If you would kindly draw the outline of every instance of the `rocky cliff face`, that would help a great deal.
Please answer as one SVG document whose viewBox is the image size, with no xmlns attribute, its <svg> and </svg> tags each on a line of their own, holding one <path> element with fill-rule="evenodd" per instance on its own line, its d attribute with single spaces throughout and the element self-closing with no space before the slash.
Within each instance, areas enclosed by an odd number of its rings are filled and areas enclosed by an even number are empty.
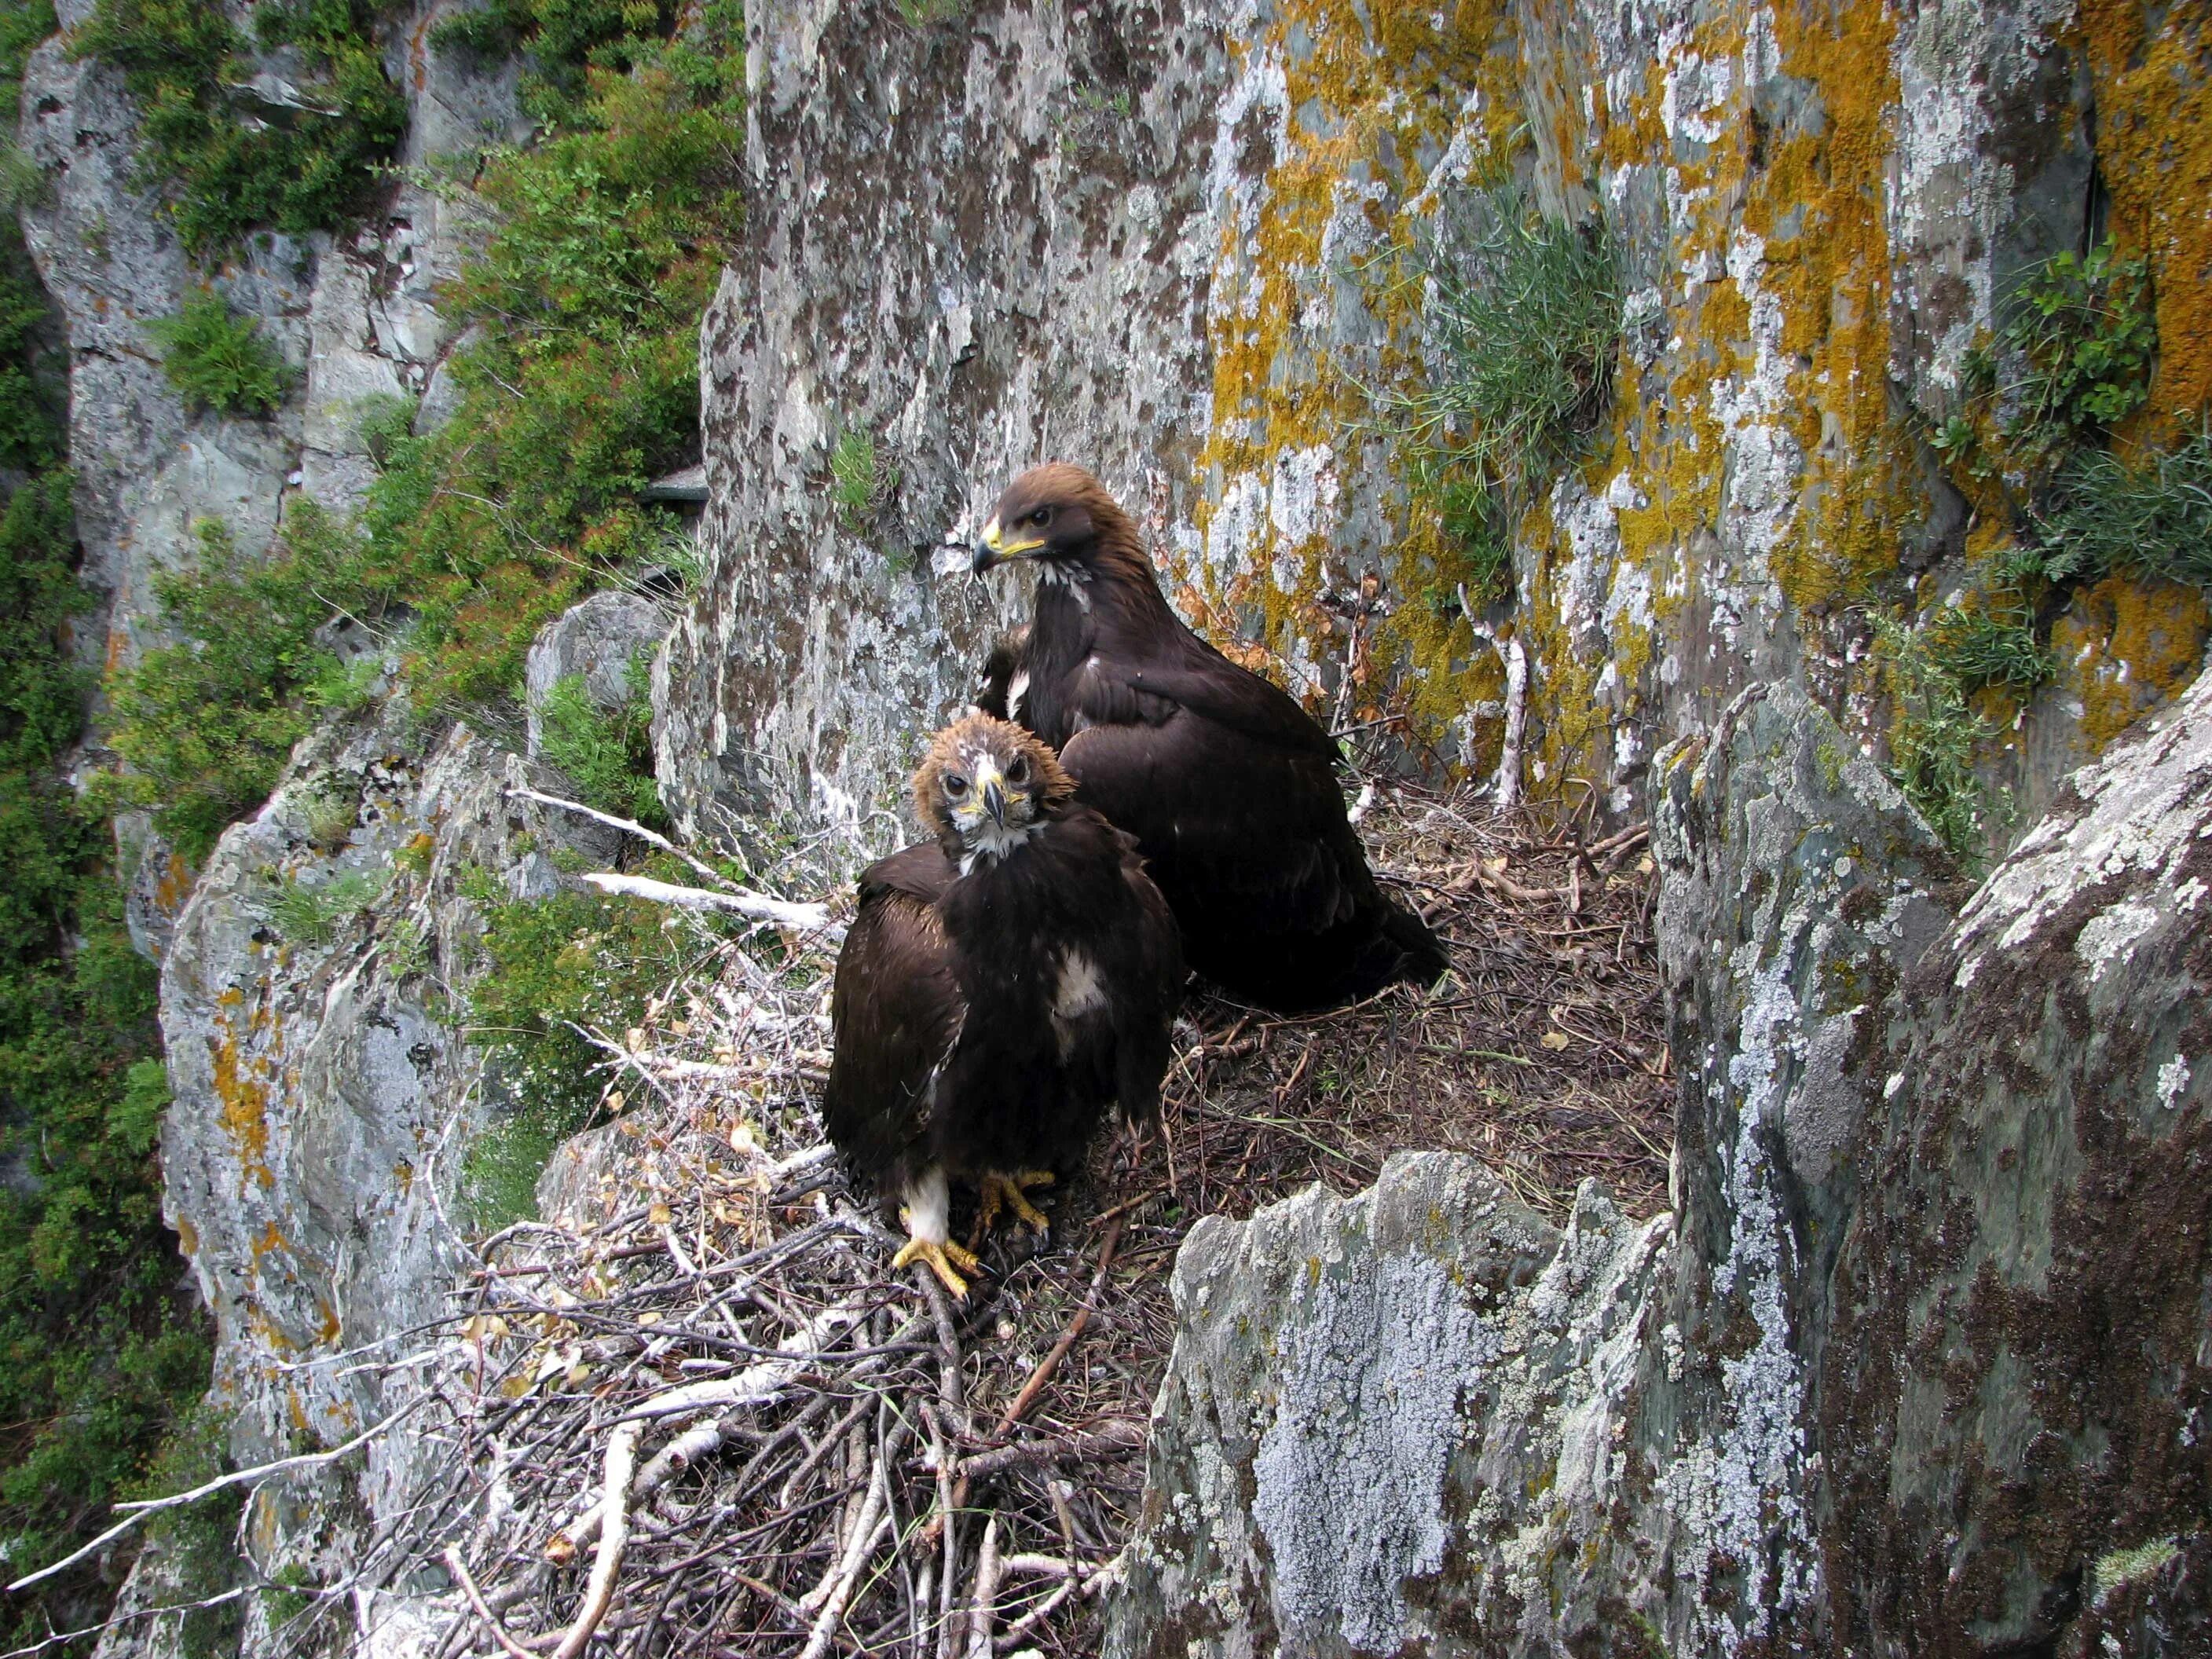
<svg viewBox="0 0 2212 1659">
<path fill-rule="evenodd" d="M 1662 927 L 1684 1063 L 1675 1213 L 1634 1229 L 1593 1188 L 1561 1234 L 1519 1211 L 1475 1165 L 1438 1157 L 1402 1160 L 1356 1200 L 1313 1194 L 1238 1224 L 1203 1223 L 1177 1262 L 1178 1342 L 1155 1419 L 1145 1512 L 1109 1647 L 1115 1653 L 2191 1653 L 2205 1641 L 2205 1347 L 2208 1097 L 2197 1059 L 2211 961 L 2193 913 L 2212 824 L 2211 675 L 2162 719 L 2069 781 L 2058 805 L 1954 920 L 1947 917 L 1923 832 L 1820 711 L 1795 693 L 1747 692 L 1707 740 L 1662 759 L 1658 840 L 1672 882 Z"/>
<path fill-rule="evenodd" d="M 2206 684 L 2067 785 L 2068 772 L 2197 674 L 2208 615 L 2196 592 L 2113 577 L 2071 593 L 2053 628 L 2060 678 L 2020 708 L 2000 765 L 2036 827 L 1955 921 L 1949 868 L 1865 754 L 1879 729 L 1863 607 L 1954 591 L 1996 550 L 1925 441 L 2010 273 L 2113 216 L 2153 259 L 2162 342 L 2156 407 L 2198 407 L 2206 390 L 2203 49 L 2176 9 L 2029 3 L 1468 4 L 1432 14 L 1308 0 L 1117 0 L 913 21 L 817 0 L 750 18 L 747 239 L 702 326 L 705 577 L 653 670 L 657 770 L 673 818 L 695 836 L 774 815 L 877 846 L 895 838 L 897 779 L 1020 594 L 965 577 L 965 541 L 1011 472 L 1050 455 L 1092 465 L 1138 514 L 1184 614 L 1353 719 L 1394 719 L 1409 751 L 1493 765 L 1504 687 L 1376 414 L 1376 392 L 1437 348 L 1387 262 L 1461 195 L 1515 169 L 1550 212 L 1603 224 L 1626 275 L 1619 383 L 1584 456 L 1537 492 L 1513 527 L 1513 600 L 1484 619 L 1530 653 L 1530 789 L 1656 823 L 1683 1091 L 1675 1214 L 1636 1225 L 1592 1190 L 1556 1233 L 1459 1159 L 1401 1162 L 1374 1193 L 1200 1228 L 1176 1272 L 1185 1327 L 1156 1427 L 1152 1493 L 1114 1627 L 1118 1651 L 1766 1650 L 1832 1640 L 1874 1650 L 2185 1650 L 2205 1593 L 2203 929 Z M 246 1459 L 348 1437 L 402 1396 L 344 1358 L 437 1310 L 452 1280 L 454 1151 L 487 1109 L 450 1000 L 472 921 L 458 872 L 537 891 L 558 828 L 508 797 L 523 763 L 471 731 L 417 731 L 400 706 L 311 738 L 269 806 L 230 833 L 198 882 L 155 846 L 138 866 L 133 921 L 165 963 L 170 1207 L 222 1330 L 218 1382 Z M 399 184 L 382 219 L 343 238 L 270 239 L 210 277 L 306 371 L 302 394 L 265 421 L 187 413 L 145 334 L 197 278 L 135 182 L 139 120 L 115 73 L 52 42 L 32 59 L 19 135 L 53 189 L 22 210 L 31 246 L 69 324 L 80 523 L 111 663 L 157 636 L 152 576 L 182 562 L 202 516 L 259 549 L 302 496 L 343 509 L 364 481 L 361 401 L 403 392 L 439 419 L 452 341 L 434 301 L 472 232 L 470 204 Z M 383 37 L 411 113 L 407 161 L 519 135 L 512 70 L 471 70 L 429 48 L 428 3 Z M 270 1570 L 354 1548 L 422 1447 L 402 1437 L 349 1476 L 266 1498 L 256 1534 Z M 611 600 L 562 630 L 544 674 L 592 671 L 658 629 L 649 607 Z M 324 933 L 285 935 L 276 907 L 353 875 L 380 885 Z M 1404 1510 L 1346 1486 L 1339 1462 L 1388 1468 Z M 877 482 L 832 500 L 840 447 Z"/>
<path fill-rule="evenodd" d="M 1953 592 L 2002 539 L 1946 482 L 1926 434 L 1960 405 L 1963 358 L 2022 264 L 2124 219 L 2157 266 L 2164 356 L 2154 405 L 2192 407 L 2203 380 L 2194 140 L 2146 149 L 2206 96 L 2185 27 L 2101 6 L 1746 4 L 1620 9 L 1474 3 L 1431 16 L 1273 0 L 1263 4 L 988 10 L 957 25 L 886 31 L 850 9 L 801 7 L 756 18 L 747 153 L 759 189 L 748 243 L 706 325 L 708 583 L 679 632 L 661 696 L 664 789 L 687 824 L 714 802 L 769 802 L 857 828 L 888 798 L 905 754 L 897 712 L 946 710 L 1008 594 L 967 586 L 956 548 L 1012 470 L 1052 455 L 1091 463 L 1137 512 L 1185 614 L 1273 654 L 1279 673 L 1472 762 L 1495 763 L 1502 678 L 1496 653 L 1449 607 L 1454 570 L 1407 489 L 1376 396 L 1434 343 L 1387 262 L 1468 191 L 1521 165 L 1549 211 L 1602 224 L 1622 253 L 1626 338 L 1613 404 L 1586 461 L 1541 490 L 1516 532 L 1514 631 L 1533 652 L 1531 789 L 1594 789 L 1621 816 L 1648 806 L 1650 757 L 1756 682 L 1805 683 L 1843 717 L 1854 750 L 1880 735 L 1864 607 Z M 2081 592 L 2058 623 L 2059 679 L 2032 699 L 1992 763 L 2034 817 L 2060 775 L 2194 676 L 2208 613 L 2191 590 L 2112 580 Z M 899 483 L 857 521 L 828 500 L 833 441 L 868 434 Z"/>
</svg>

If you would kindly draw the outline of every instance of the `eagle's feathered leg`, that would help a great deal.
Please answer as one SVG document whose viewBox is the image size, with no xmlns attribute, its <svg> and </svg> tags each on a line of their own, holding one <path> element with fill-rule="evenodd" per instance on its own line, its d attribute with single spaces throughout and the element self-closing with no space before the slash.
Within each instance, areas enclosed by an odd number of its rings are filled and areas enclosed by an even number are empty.
<svg viewBox="0 0 2212 1659">
<path fill-rule="evenodd" d="M 975 1255 L 948 1238 L 949 1188 L 943 1170 L 931 1170 L 909 1183 L 900 1214 L 910 1237 L 893 1259 L 892 1267 L 901 1270 L 916 1261 L 924 1262 L 956 1298 L 965 1299 L 969 1284 L 963 1275 L 978 1273 L 981 1264 Z"/>
<path fill-rule="evenodd" d="M 1008 1173 L 989 1172 L 981 1176 L 979 1187 L 981 1201 L 978 1224 L 978 1237 L 987 1232 L 1002 1208 L 1012 1212 L 1020 1224 L 1026 1224 L 1041 1237 L 1049 1232 L 1049 1218 L 1028 1199 L 1026 1188 L 1053 1185 L 1057 1176 L 1050 1170 L 1024 1170 Z"/>
</svg>

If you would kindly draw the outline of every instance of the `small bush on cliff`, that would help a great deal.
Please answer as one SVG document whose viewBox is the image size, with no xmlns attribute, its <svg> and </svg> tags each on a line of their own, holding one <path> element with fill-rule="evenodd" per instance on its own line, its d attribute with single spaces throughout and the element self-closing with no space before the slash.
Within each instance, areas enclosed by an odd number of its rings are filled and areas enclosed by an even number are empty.
<svg viewBox="0 0 2212 1659">
<path fill-rule="evenodd" d="M 405 100 L 386 76 L 373 34 L 378 10 L 372 0 L 276 0 L 253 9 L 253 41 L 240 34 L 223 7 L 198 0 L 100 0 L 92 16 L 72 37 L 72 52 L 118 66 L 143 114 L 143 167 L 151 184 L 167 185 L 167 210 L 188 252 L 207 259 L 233 246 L 250 230 L 263 227 L 297 235 L 334 228 L 368 205 L 379 167 L 393 155 L 405 125 Z M 254 74 L 250 46 L 294 51 L 298 84 L 284 86 Z"/>
<path fill-rule="evenodd" d="M 201 521 L 199 560 L 191 569 L 155 579 L 164 617 L 185 638 L 149 652 L 134 670 L 112 678 L 113 747 L 131 769 L 107 786 L 116 799 L 154 808 L 156 823 L 189 860 L 202 860 L 228 823 L 267 798 L 294 746 L 312 725 L 304 688 L 327 679 L 337 666 L 334 655 L 314 641 L 334 603 L 374 616 L 376 599 L 356 570 L 342 564 L 318 533 L 321 516 L 307 505 L 276 557 L 264 563 L 243 557 L 219 520 Z"/>
<path fill-rule="evenodd" d="M 551 686 L 540 712 L 543 757 L 571 781 L 583 803 L 658 828 L 663 821 L 654 777 L 650 728 L 651 714 L 647 659 L 641 658 L 630 666 L 628 699 L 619 709 L 602 710 L 591 698 L 581 674 L 562 677 Z"/>
<path fill-rule="evenodd" d="M 2212 427 L 2201 427 L 2178 446 L 2124 461 L 2106 451 L 2079 457 L 2063 477 L 2063 503 L 2040 520 L 2039 544 L 2027 551 L 2021 562 L 2051 580 L 2094 580 L 2118 570 L 2212 588 Z"/>
<path fill-rule="evenodd" d="M 714 921 L 641 901 L 568 890 L 537 900 L 509 899 L 485 876 L 464 887 L 485 909 L 483 971 L 470 992 L 471 1036 L 493 1054 L 501 1085 L 515 1108 L 477 1142 L 463 1171 L 471 1224 L 485 1231 L 535 1214 L 534 1185 L 553 1149 L 588 1123 L 605 1093 L 601 1075 L 593 1071 L 606 1057 L 575 1030 L 579 1025 L 618 1042 L 643 1014 L 650 1000 L 696 973 L 725 936 Z M 645 872 L 682 882 L 690 874 L 670 860 L 667 869 L 648 863 Z"/>
<path fill-rule="evenodd" d="M 1381 400 L 1397 428 L 1405 476 L 1416 501 L 1440 515 L 1447 535 L 1468 555 L 1455 580 L 1476 599 L 1498 596 L 1509 569 L 1513 529 L 1535 493 L 1578 453 L 1609 403 L 1621 329 L 1622 285 L 1618 250 L 1601 224 L 1571 225 L 1543 217 L 1516 188 L 1503 186 L 1473 196 L 1441 216 L 1435 240 L 1407 258 L 1407 279 L 1418 286 L 1431 344 L 1430 367 L 1419 385 Z"/>
<path fill-rule="evenodd" d="M 1891 698 L 1890 774 L 1948 851 L 1971 867 L 1977 863 L 1988 819 L 2001 814 L 2004 804 L 1984 786 L 1976 769 L 1977 757 L 1994 732 L 1990 724 L 1971 707 L 1967 679 L 1945 654 L 1947 637 L 1953 650 L 1973 637 L 1973 623 L 1952 623 L 1947 636 L 1941 618 L 1917 630 L 1899 622 L 1875 617 L 1875 644 Z"/>
<path fill-rule="evenodd" d="M 234 315 L 221 296 L 206 289 L 187 297 L 177 315 L 149 323 L 148 331 L 162 349 L 163 374 L 179 392 L 189 408 L 246 415 L 264 415 L 280 405 L 295 383 L 295 374 L 275 345 L 261 334 L 256 320 Z"/>
</svg>

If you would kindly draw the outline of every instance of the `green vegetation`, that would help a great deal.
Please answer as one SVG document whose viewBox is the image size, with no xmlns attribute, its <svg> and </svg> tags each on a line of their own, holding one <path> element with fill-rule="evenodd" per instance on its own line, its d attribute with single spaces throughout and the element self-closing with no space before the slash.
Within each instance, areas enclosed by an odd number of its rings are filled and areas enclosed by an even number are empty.
<svg viewBox="0 0 2212 1659">
<path fill-rule="evenodd" d="M 533 117 L 550 125 L 570 125 L 592 101 L 597 81 L 649 70 L 665 73 L 683 86 L 690 104 L 720 121 L 742 129 L 743 19 L 741 0 L 709 0 L 693 12 L 666 0 L 491 0 L 491 3 L 452 15 L 433 30 L 433 45 L 496 58 L 520 53 L 526 64 L 521 88 L 523 106 Z"/>
<path fill-rule="evenodd" d="M 169 1553 L 177 1583 L 172 1599 L 179 1603 L 208 1600 L 235 1590 L 242 1566 L 236 1532 L 245 1500 L 244 1488 L 232 1487 L 193 1504 L 162 1512 L 147 1524 L 149 1539 Z M 227 1445 L 228 1424 L 222 1413 L 204 1399 L 184 1413 L 144 1476 L 136 1485 L 131 1496 L 165 1496 L 199 1486 L 233 1468 Z M 236 1653 L 243 1626 L 243 1603 L 235 1598 L 183 1614 L 176 1633 L 178 1651 L 186 1659 L 221 1659 Z"/>
<path fill-rule="evenodd" d="M 255 319 L 234 316 L 222 296 L 204 288 L 186 298 L 178 315 L 150 323 L 147 330 L 163 350 L 163 371 L 191 409 L 247 415 L 266 414 L 280 405 L 295 381 L 295 374 L 275 346 L 262 335 Z"/>
<path fill-rule="evenodd" d="M 1963 694 L 1997 686 L 2028 690 L 2051 677 L 2056 665 L 2049 648 L 2037 639 L 2033 611 L 2010 593 L 1999 591 L 1972 595 L 1963 603 L 1943 607 L 1925 626 L 1921 648 L 1930 671 L 1954 684 Z"/>
<path fill-rule="evenodd" d="M 472 1146 L 464 1169 L 464 1194 L 472 1224 L 486 1231 L 535 1215 L 535 1183 L 556 1146 L 589 1123 L 602 1095 L 591 1068 L 605 1058 L 573 1029 L 584 1024 L 619 1037 L 642 1017 L 648 1001 L 693 972 L 725 935 L 714 921 L 643 901 L 566 890 L 532 902 L 507 899 L 487 876 L 464 887 L 486 911 L 483 971 L 471 989 L 471 1037 L 489 1050 L 514 1109 Z M 672 861 L 665 870 L 649 864 L 645 872 L 683 881 L 690 876 Z"/>
<path fill-rule="evenodd" d="M 2022 564 L 2049 580 L 2095 580 L 2117 570 L 2212 588 L 2212 427 L 2202 427 L 2173 449 L 2154 452 L 2131 465 L 2105 451 L 2078 456 L 2061 478 L 2061 503 L 2039 521 L 2039 541 L 2023 553 Z"/>
<path fill-rule="evenodd" d="M 60 768 L 82 731 L 88 680 L 64 641 L 89 601 L 76 580 L 70 476 L 61 467 L 63 394 L 37 342 L 46 310 L 11 222 L 0 234 L 0 456 L 21 476 L 0 513 L 0 1529 L 12 1576 L 64 1554 L 97 1528 L 112 1500 L 129 1492 L 181 1406 L 205 1385 L 210 1353 L 204 1325 L 180 1293 L 181 1265 L 161 1221 L 155 1143 L 167 1096 L 154 1017 L 155 970 L 131 949 L 109 859 L 110 825 L 70 789 Z M 9 1646 L 99 1615 L 109 1595 L 96 1565 L 86 1565 L 9 1604 L 0 1627 Z"/>
<path fill-rule="evenodd" d="M 1877 622 L 1877 647 L 1893 693 L 1892 771 L 1953 851 L 1970 854 L 1996 802 L 1975 778 L 1974 758 L 1995 731 L 1966 700 L 1986 689 L 2026 693 L 2058 672 L 2041 624 L 2065 605 L 2053 588 L 2118 573 L 2212 585 L 2212 429 L 2203 427 L 2172 447 L 2142 449 L 2125 461 L 2109 448 L 2115 428 L 2145 408 L 2159 349 L 2148 260 L 2121 257 L 2109 240 L 2083 255 L 2065 252 L 2027 269 L 1999 306 L 1996 337 L 1969 356 L 1961 406 L 1931 437 L 1979 506 L 2012 530 L 2014 540 L 1982 574 L 1982 590 L 1930 617 L 1917 629 Z"/>
<path fill-rule="evenodd" d="M 1543 218 L 1516 187 L 1500 186 L 1474 196 L 1440 222 L 1447 226 L 1431 246 L 1407 256 L 1408 279 L 1424 292 L 1431 362 L 1423 385 L 1382 399 L 1396 424 L 1405 476 L 1416 497 L 1439 514 L 1447 536 L 1464 554 L 1458 581 L 1472 596 L 1497 597 L 1507 580 L 1514 527 L 1538 489 L 1578 454 L 1609 403 L 1621 323 L 1622 285 L 1618 252 L 1600 225 L 1573 226 Z"/>
<path fill-rule="evenodd" d="M 114 677 L 110 685 L 115 728 L 110 741 L 131 769 L 106 781 L 107 794 L 117 803 L 152 807 L 156 825 L 189 860 L 204 859 L 227 823 L 267 799 L 295 744 L 309 730 L 314 706 L 311 688 L 332 685 L 343 674 L 333 654 L 315 643 L 315 632 L 329 617 L 331 603 L 366 602 L 347 572 L 329 562 L 321 514 L 306 502 L 295 507 L 287 546 L 266 563 L 242 556 L 219 521 L 202 520 L 200 557 L 195 568 L 155 580 L 165 617 L 185 638 L 148 652 L 134 671 Z"/>
<path fill-rule="evenodd" d="M 837 437 L 829 455 L 831 475 L 830 498 L 841 520 L 851 530 L 861 530 L 881 509 L 898 484 L 900 475 L 896 468 L 879 460 L 876 440 L 863 428 L 846 428 Z"/>
<path fill-rule="evenodd" d="M 2002 805 L 1976 772 L 1976 758 L 1983 745 L 1995 734 L 1990 724 L 1970 707 L 1965 684 L 1939 653 L 1932 629 L 1916 629 L 1879 617 L 1875 623 L 1878 654 L 1884 668 L 1893 712 L 1890 739 L 1890 772 L 1907 798 L 1947 849 L 1972 868 L 1984 837 L 1984 825 Z"/>
<path fill-rule="evenodd" d="M 690 458 L 697 441 L 696 327 L 738 211 L 730 133 L 702 99 L 690 46 L 653 53 L 632 41 L 629 74 L 592 73 L 574 125 L 536 148 L 491 155 L 477 187 L 501 214 L 500 228 L 447 297 L 458 322 L 477 326 L 479 342 L 453 363 L 461 408 L 438 433 L 416 438 L 398 404 L 363 410 L 362 428 L 383 467 L 357 523 L 294 506 L 274 559 L 242 558 L 219 526 L 206 526 L 198 568 L 161 583 L 160 592 L 179 644 L 154 651 L 113 684 L 114 747 L 132 769 L 115 787 L 122 799 L 146 806 L 188 858 L 203 857 L 225 824 L 265 797 L 318 707 L 342 706 L 363 690 L 316 641 L 317 630 L 342 612 L 373 627 L 404 617 L 404 672 L 426 710 L 502 702 L 519 690 L 523 655 L 537 629 L 581 596 L 635 568 L 666 562 L 674 521 L 635 501 L 644 483 Z"/>
<path fill-rule="evenodd" d="M 956 21 L 966 15 L 968 0 L 894 0 L 895 8 L 901 20 L 909 27 L 919 29 L 930 27 Z"/>
<path fill-rule="evenodd" d="M 657 828 L 664 820 L 653 779 L 647 659 L 641 657 L 630 665 L 628 701 L 618 709 L 602 711 L 592 699 L 581 674 L 562 677 L 550 689 L 541 709 L 541 753 L 569 779 L 583 803 Z"/>
<path fill-rule="evenodd" d="M 313 884 L 295 878 L 287 881 L 270 912 L 270 921 L 283 939 L 295 943 L 327 943 L 348 923 L 380 897 L 390 879 L 385 872 L 356 870 L 336 874 Z"/>
<path fill-rule="evenodd" d="M 404 100 L 387 77 L 373 36 L 379 9 L 370 0 L 266 0 L 253 9 L 252 39 L 241 34 L 222 7 L 189 0 L 100 0 L 93 15 L 72 37 L 72 51 L 118 66 L 142 112 L 145 165 L 152 182 L 169 185 L 167 207 L 186 249 L 202 260 L 221 256 L 252 229 L 268 228 L 297 235 L 334 228 L 367 206 L 375 183 L 374 169 L 392 156 L 404 129 Z M 300 70 L 289 94 L 257 92 L 251 52 L 292 48 Z"/>
</svg>

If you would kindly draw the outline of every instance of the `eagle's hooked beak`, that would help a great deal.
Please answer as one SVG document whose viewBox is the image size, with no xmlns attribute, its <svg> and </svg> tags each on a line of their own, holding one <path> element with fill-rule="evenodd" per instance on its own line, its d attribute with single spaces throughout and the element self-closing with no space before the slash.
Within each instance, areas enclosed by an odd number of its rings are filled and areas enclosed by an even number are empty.
<svg viewBox="0 0 2212 1659">
<path fill-rule="evenodd" d="M 1009 542 L 1005 538 L 998 519 L 994 516 L 987 525 L 973 549 L 971 568 L 973 574 L 981 574 L 999 564 L 1032 553 L 1046 545 L 1046 538 L 1040 536 Z"/>
<path fill-rule="evenodd" d="M 982 792 L 983 804 L 994 822 L 1002 831 L 1006 826 L 1006 798 L 998 781 L 994 778 L 985 783 Z"/>
</svg>

